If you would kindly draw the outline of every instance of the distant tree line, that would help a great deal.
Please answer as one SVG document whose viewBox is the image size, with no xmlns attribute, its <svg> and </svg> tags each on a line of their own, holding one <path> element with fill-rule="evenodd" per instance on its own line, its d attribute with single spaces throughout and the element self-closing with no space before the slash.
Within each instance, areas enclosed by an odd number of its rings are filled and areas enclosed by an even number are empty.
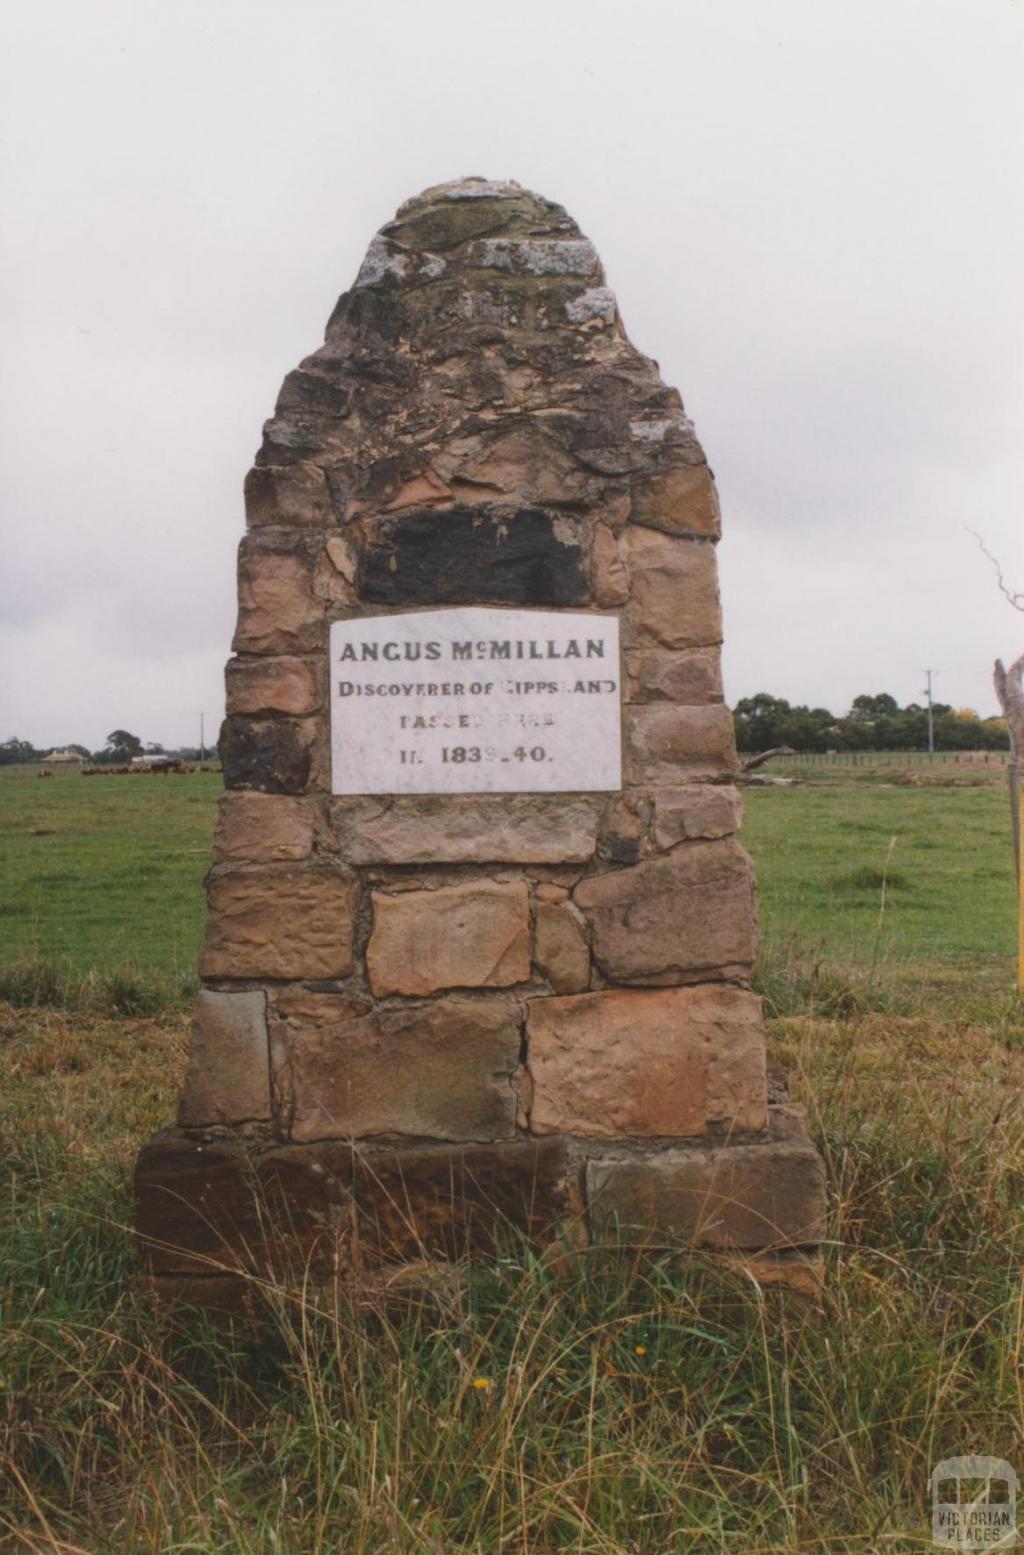
<svg viewBox="0 0 1024 1555">
<path fill-rule="evenodd" d="M 740 700 L 733 709 L 738 749 L 751 754 L 784 745 L 801 752 L 928 749 L 927 709 L 914 702 L 901 709 L 893 696 L 886 694 L 856 696 L 848 713 L 839 717 L 825 708 L 796 705 L 763 692 Z M 999 717 L 981 719 L 975 711 L 938 703 L 933 704 L 934 744 L 940 750 L 1008 750 L 1009 738 L 1005 720 Z M 15 737 L 0 743 L 0 766 L 41 761 L 54 749 L 72 750 L 94 764 L 127 765 L 135 756 L 165 754 L 162 744 L 144 742 L 125 729 L 112 730 L 103 748 L 92 753 L 79 743 L 39 748 Z M 188 746 L 175 753 L 187 760 L 200 760 L 200 748 Z M 217 759 L 216 745 L 206 749 L 206 758 Z"/>
<path fill-rule="evenodd" d="M 54 744 L 39 749 L 27 741 L 12 737 L 0 743 L 0 766 L 41 762 L 54 750 L 73 752 L 94 765 L 128 765 L 133 758 L 144 755 L 157 756 L 167 754 L 163 745 L 157 742 L 144 743 L 135 735 L 123 729 L 116 729 L 108 735 L 104 748 L 91 752 L 83 745 L 75 743 Z M 189 761 L 200 760 L 200 747 L 184 747 L 173 753 Z M 205 758 L 211 761 L 217 757 L 216 745 L 206 747 Z"/>
<path fill-rule="evenodd" d="M 848 713 L 839 717 L 826 709 L 796 705 L 763 692 L 738 701 L 733 711 L 738 749 L 751 754 L 784 745 L 801 752 L 880 750 L 926 750 L 928 746 L 928 715 L 925 707 L 914 702 L 901 709 L 895 698 L 887 694 L 856 696 Z M 955 709 L 948 704 L 933 703 L 934 745 L 938 750 L 1007 750 L 1010 743 L 1005 719 L 997 717 L 982 719 L 971 708 Z"/>
</svg>

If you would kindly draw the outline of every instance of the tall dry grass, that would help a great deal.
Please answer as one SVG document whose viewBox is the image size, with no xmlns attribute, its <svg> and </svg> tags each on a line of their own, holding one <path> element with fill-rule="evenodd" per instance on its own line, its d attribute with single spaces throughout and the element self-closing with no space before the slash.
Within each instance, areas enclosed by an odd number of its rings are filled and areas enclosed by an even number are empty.
<svg viewBox="0 0 1024 1555">
<path fill-rule="evenodd" d="M 32 1552 L 354 1555 L 575 1551 L 593 1555 L 927 1550 L 927 1472 L 941 1456 L 989 1451 L 1021 1466 L 1023 1025 L 1019 1006 L 1007 1002 L 1003 1016 L 984 1024 L 854 1007 L 844 1018 L 794 1014 L 773 1023 L 773 1054 L 793 1072 L 833 1185 L 827 1289 L 817 1309 L 694 1259 L 593 1255 L 559 1278 L 523 1246 L 400 1301 L 345 1291 L 257 1292 L 264 1320 L 257 1328 L 157 1312 L 134 1289 L 135 1254 L 129 1229 L 128 1171 L 137 1140 L 168 1116 L 184 1052 L 181 1027 L 5 1009 L 0 1025 L 9 1078 L 2 1106 L 4 1167 L 0 1443 L 3 1549 Z"/>
</svg>

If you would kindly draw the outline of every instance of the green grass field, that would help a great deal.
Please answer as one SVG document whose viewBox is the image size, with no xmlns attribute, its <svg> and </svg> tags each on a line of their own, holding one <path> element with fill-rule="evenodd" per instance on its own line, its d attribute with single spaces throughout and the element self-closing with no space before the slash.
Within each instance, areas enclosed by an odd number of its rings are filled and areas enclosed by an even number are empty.
<svg viewBox="0 0 1024 1555">
<path fill-rule="evenodd" d="M 4 1188 L 0 1225 L 0 1552 L 24 1555 L 806 1555 L 929 1551 L 928 1470 L 942 1456 L 987 1451 L 1024 1470 L 1024 1010 L 1014 992 L 1015 907 L 1005 786 L 886 787 L 858 782 L 749 790 L 744 838 L 758 867 L 767 946 L 760 981 L 768 996 L 770 1057 L 789 1073 L 829 1172 L 831 1228 L 822 1301 L 803 1305 L 695 1258 L 607 1256 L 557 1276 L 513 1244 L 499 1263 L 462 1269 L 431 1295 L 337 1288 L 296 1300 L 269 1286 L 257 1291 L 265 1319 L 258 1330 L 156 1312 L 134 1284 L 130 1168 L 140 1141 L 172 1119 L 187 1049 L 186 991 L 202 926 L 202 891 L 219 778 L 35 778 L 0 772 L 3 882 L 0 1125 Z"/>
<path fill-rule="evenodd" d="M 1016 944 L 1016 894 L 1007 793 L 1002 782 L 983 786 L 910 788 L 831 784 L 748 790 L 742 838 L 757 864 L 766 964 L 791 956 L 873 976 L 876 987 L 896 993 L 909 988 L 922 998 L 945 999 L 949 990 L 960 1009 L 968 999 L 972 1007 L 1012 983 Z"/>
<path fill-rule="evenodd" d="M 41 782 L 34 767 L 0 768 L 0 883 L 0 939 L 4 960 L 47 960 L 79 978 L 94 970 L 137 975 L 168 990 L 192 981 L 204 913 L 202 879 L 208 867 L 217 796 L 223 786 L 218 772 L 182 775 L 84 778 L 78 772 L 60 772 Z"/>
<path fill-rule="evenodd" d="M 874 962 L 892 982 L 962 983 L 968 972 L 979 988 L 1004 986 L 1015 949 L 1014 885 L 1005 787 L 993 771 L 991 782 L 980 786 L 910 788 L 828 783 L 746 790 L 743 838 L 757 865 L 764 939 L 769 957 L 797 955 L 862 969 Z M 0 768 L 0 851 L 3 861 L 0 937 L 4 962 L 57 963 L 60 985 L 96 972 L 188 996 L 204 921 L 203 885 L 221 779 L 215 772 L 183 776 L 87 778 L 66 772 L 40 783 L 33 768 Z M 886 879 L 885 909 L 879 924 L 883 875 Z"/>
</svg>

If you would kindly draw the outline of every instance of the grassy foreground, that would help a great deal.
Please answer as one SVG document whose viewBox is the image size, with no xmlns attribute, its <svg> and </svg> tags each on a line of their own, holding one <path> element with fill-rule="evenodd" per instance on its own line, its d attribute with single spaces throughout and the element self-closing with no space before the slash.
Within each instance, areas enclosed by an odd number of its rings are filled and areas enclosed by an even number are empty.
<svg viewBox="0 0 1024 1555">
<path fill-rule="evenodd" d="M 138 1141 L 171 1118 L 185 1056 L 186 1016 L 158 1020 L 0 1005 L 0 1550 L 90 1555 L 581 1555 L 927 1551 L 929 1467 L 942 1456 L 978 1451 L 1024 1466 L 1024 1011 L 1010 992 L 1013 916 L 1003 790 L 834 789 L 752 791 L 745 837 L 758 864 L 770 944 L 763 974 L 773 1009 L 771 1053 L 808 1107 L 833 1194 L 827 1289 L 819 1310 L 760 1289 L 742 1275 L 669 1259 L 589 1258 L 563 1278 L 550 1273 L 524 1247 L 490 1267 L 476 1267 L 431 1295 L 357 1298 L 343 1290 L 287 1304 L 278 1291 L 262 1291 L 267 1321 L 262 1332 L 159 1316 L 134 1292 L 128 1173 Z M 116 848 L 95 844 L 93 890 L 102 890 L 104 859 L 147 856 L 153 817 L 106 811 Z M 134 803 L 182 805 L 190 798 L 169 779 L 80 779 Z M 134 894 L 120 924 L 141 989 L 148 921 Z M 79 979 L 63 992 L 109 986 L 71 939 L 59 949 Z M 45 915 L 64 887 L 44 892 L 30 949 L 44 962 L 55 951 Z M 194 946 L 199 912 L 181 898 L 164 931 Z M 164 811 L 159 849 L 182 827 L 194 847 L 201 826 Z M 24 795 L 42 826 L 48 795 Z M 167 799 L 133 790 L 167 782 Z"/>
</svg>

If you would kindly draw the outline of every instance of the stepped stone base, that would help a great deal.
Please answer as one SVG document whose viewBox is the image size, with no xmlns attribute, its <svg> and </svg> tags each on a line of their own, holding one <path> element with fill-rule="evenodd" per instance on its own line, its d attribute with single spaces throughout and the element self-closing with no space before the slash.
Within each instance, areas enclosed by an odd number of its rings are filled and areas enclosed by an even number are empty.
<svg viewBox="0 0 1024 1555">
<path fill-rule="evenodd" d="M 825 1189 L 821 1161 L 807 1139 L 799 1108 L 771 1107 L 766 1131 L 732 1138 L 619 1143 L 563 1136 L 458 1146 L 406 1142 L 357 1147 L 340 1141 L 284 1146 L 204 1131 L 165 1130 L 141 1150 L 135 1173 L 136 1224 L 153 1290 L 195 1302 L 242 1306 L 247 1281 L 286 1287 L 360 1275 L 380 1279 L 397 1265 L 418 1267 L 456 1261 L 465 1254 L 493 1254 L 524 1236 L 552 1257 L 589 1247 L 704 1248 L 748 1262 L 753 1277 L 809 1292 L 818 1280 L 814 1250 L 825 1234 Z"/>
</svg>

